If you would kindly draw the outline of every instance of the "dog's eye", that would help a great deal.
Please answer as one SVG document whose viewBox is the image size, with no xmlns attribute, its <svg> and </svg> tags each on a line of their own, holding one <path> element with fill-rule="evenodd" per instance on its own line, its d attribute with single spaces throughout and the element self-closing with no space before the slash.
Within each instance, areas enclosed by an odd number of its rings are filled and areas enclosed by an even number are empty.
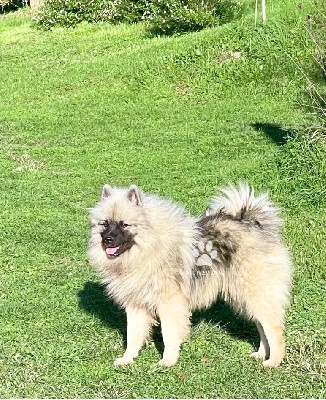
<svg viewBox="0 0 326 400">
<path fill-rule="evenodd" d="M 127 228 L 131 225 L 126 223 L 127 222 L 121 221 L 120 222 L 120 226 L 123 228 Z"/>
<path fill-rule="evenodd" d="M 107 220 L 103 221 L 102 221 L 98 224 L 105 227 L 106 229 L 108 226 L 109 225 Z"/>
</svg>

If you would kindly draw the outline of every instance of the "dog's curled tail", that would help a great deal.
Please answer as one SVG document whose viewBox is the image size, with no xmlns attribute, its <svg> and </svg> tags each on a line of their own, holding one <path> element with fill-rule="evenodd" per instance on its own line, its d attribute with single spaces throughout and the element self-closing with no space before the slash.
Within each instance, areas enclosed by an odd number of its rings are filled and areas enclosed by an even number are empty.
<svg viewBox="0 0 326 400">
<path fill-rule="evenodd" d="M 221 189 L 221 194 L 212 198 L 211 204 L 206 211 L 206 215 L 212 215 L 220 213 L 229 216 L 234 219 L 250 223 L 260 227 L 265 230 L 277 234 L 283 222 L 279 215 L 279 210 L 269 201 L 267 193 L 259 196 L 254 196 L 254 189 L 246 183 L 240 183 L 237 188 L 230 184 L 226 187 Z"/>
</svg>

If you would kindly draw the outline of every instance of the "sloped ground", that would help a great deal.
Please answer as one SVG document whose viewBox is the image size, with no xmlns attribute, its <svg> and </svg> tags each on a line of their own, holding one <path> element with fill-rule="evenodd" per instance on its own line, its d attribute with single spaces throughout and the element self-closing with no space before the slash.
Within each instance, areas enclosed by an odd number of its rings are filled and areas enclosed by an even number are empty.
<svg viewBox="0 0 326 400">
<path fill-rule="evenodd" d="M 254 29 L 252 14 L 232 24 L 176 38 L 149 38 L 143 26 L 80 25 L 76 30 L 57 29 L 46 33 L 31 28 L 30 14 L 22 12 L 0 17 L 0 117 L 1 219 L 2 223 L 0 296 L 2 323 L 0 329 L 0 397 L 107 397 L 111 398 L 240 397 L 262 398 L 271 397 L 325 397 L 325 154 L 323 145 L 311 144 L 302 136 L 294 134 L 309 124 L 309 116 L 302 105 L 305 101 L 305 81 L 296 64 L 303 65 L 315 81 L 320 81 L 312 60 L 313 47 L 304 29 L 306 9 L 292 8 L 280 1 L 270 7 L 268 26 Z M 271 197 L 282 209 L 286 224 L 283 234 L 293 254 L 295 269 L 292 307 L 287 316 L 288 357 L 278 370 L 265 370 L 248 356 L 259 339 L 253 325 L 237 316 L 225 305 L 218 303 L 209 311 L 195 314 L 192 338 L 184 345 L 179 364 L 171 369 L 157 369 L 156 364 L 160 356 L 160 336 L 145 349 L 135 364 L 125 369 L 115 369 L 112 364 L 115 357 L 123 352 L 124 314 L 104 296 L 95 274 L 86 261 L 88 233 L 87 208 L 93 206 L 104 182 L 123 187 L 135 182 L 145 190 L 184 202 L 194 214 L 200 212 L 220 185 L 246 179 L 260 191 L 269 191 Z"/>
</svg>

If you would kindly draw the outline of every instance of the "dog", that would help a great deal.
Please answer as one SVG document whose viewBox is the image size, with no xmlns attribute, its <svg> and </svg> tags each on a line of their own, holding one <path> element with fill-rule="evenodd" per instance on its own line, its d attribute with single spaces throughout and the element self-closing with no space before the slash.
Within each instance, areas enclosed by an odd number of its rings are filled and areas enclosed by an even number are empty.
<svg viewBox="0 0 326 400">
<path fill-rule="evenodd" d="M 284 323 L 285 312 L 289 303 L 292 278 L 292 266 L 290 255 L 280 236 L 281 219 L 278 210 L 268 199 L 268 195 L 255 196 L 253 189 L 246 184 L 240 184 L 237 188 L 231 185 L 222 189 L 218 196 L 213 197 L 206 211 L 201 216 L 193 217 L 186 211 L 185 207 L 170 200 L 143 193 L 135 184 L 126 189 L 104 185 L 99 201 L 89 212 L 91 231 L 88 254 L 90 262 L 101 274 L 106 293 L 125 309 L 127 316 L 127 347 L 123 356 L 114 360 L 116 366 L 132 363 L 149 336 L 153 325 L 160 321 L 164 345 L 163 357 L 158 364 L 164 366 L 171 366 L 178 362 L 180 347 L 189 334 L 192 310 L 208 308 L 219 298 L 229 303 L 235 310 L 255 323 L 260 335 L 260 347 L 251 356 L 262 360 L 265 367 L 278 367 L 285 356 Z"/>
</svg>

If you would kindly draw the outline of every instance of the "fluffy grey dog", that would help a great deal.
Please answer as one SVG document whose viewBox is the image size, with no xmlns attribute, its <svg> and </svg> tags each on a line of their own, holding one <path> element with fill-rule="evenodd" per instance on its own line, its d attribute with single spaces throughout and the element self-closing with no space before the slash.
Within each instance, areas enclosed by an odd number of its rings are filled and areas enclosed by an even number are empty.
<svg viewBox="0 0 326 400">
<path fill-rule="evenodd" d="M 253 353 L 252 357 L 264 359 L 263 366 L 275 367 L 280 364 L 285 354 L 284 332 L 284 314 L 288 304 L 292 277 L 289 254 L 280 237 L 279 230 L 281 223 L 277 210 L 268 200 L 266 194 L 255 198 L 254 191 L 244 183 L 237 188 L 230 186 L 221 190 L 221 194 L 213 199 L 204 216 L 193 218 L 183 207 L 165 199 L 143 193 L 133 184 L 129 189 L 113 188 L 105 184 L 100 200 L 90 212 L 91 236 L 89 244 L 89 261 L 100 271 L 107 293 L 127 312 L 127 347 L 123 356 L 115 360 L 114 365 L 124 365 L 133 362 L 149 335 L 153 324 L 160 320 L 165 349 L 159 365 L 170 366 L 177 362 L 181 345 L 189 333 L 191 311 L 208 307 L 218 298 L 227 301 L 239 312 L 256 323 L 260 336 L 260 345 L 258 351 Z"/>
</svg>

